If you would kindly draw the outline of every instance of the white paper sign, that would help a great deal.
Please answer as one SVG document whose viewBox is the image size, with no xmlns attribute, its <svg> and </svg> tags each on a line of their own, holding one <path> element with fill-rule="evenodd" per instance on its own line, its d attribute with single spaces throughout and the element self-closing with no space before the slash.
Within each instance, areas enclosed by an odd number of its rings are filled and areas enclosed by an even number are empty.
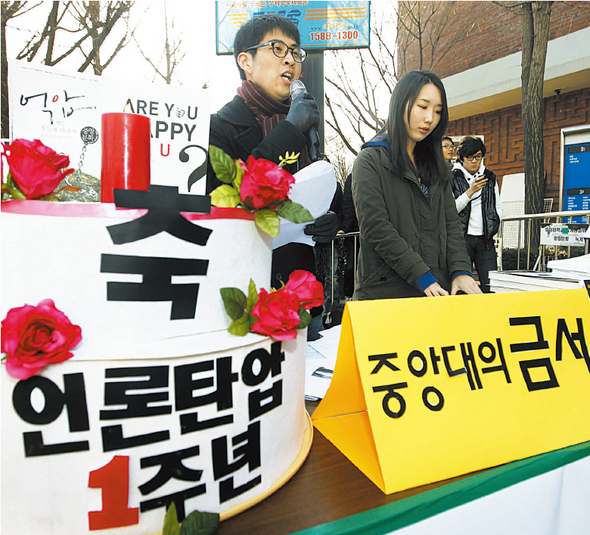
<svg viewBox="0 0 590 535">
<path fill-rule="evenodd" d="M 5 534 L 81 535 L 86 534 L 137 535 L 161 533 L 168 503 L 174 500 L 182 518 L 195 510 L 221 513 L 223 519 L 261 501 L 280 486 L 301 465 L 311 445 L 310 424 L 303 405 L 305 330 L 295 340 L 272 344 L 272 340 L 259 336 L 250 344 L 235 336 L 233 347 L 222 352 L 200 353 L 200 346 L 187 347 L 189 356 L 151 361 L 138 357 L 123 361 L 112 361 L 104 351 L 103 359 L 90 362 L 81 360 L 77 353 L 71 360 L 45 368 L 42 373 L 27 381 L 16 381 L 0 366 L 0 391 L 2 395 L 2 482 L 7 490 L 2 497 L 1 532 Z M 273 354 L 283 352 L 278 363 Z"/>
<path fill-rule="evenodd" d="M 326 161 L 322 160 L 313 163 L 302 170 L 294 174 L 296 181 L 291 190 L 289 197 L 292 201 L 300 204 L 310 211 L 315 219 L 328 212 L 337 187 L 337 183 L 332 165 Z M 273 250 L 288 243 L 300 243 L 313 246 L 315 243 L 311 236 L 304 234 L 304 229 L 309 223 L 296 224 L 281 218 L 280 223 L 280 233 L 273 243 Z"/>
<path fill-rule="evenodd" d="M 584 236 L 586 232 L 587 228 L 572 228 L 565 224 L 552 224 L 541 229 L 541 238 L 540 240 L 542 245 L 575 246 L 584 246 Z"/>
<path fill-rule="evenodd" d="M 151 184 L 178 186 L 180 193 L 204 194 L 210 120 L 209 99 L 205 91 L 193 88 L 116 81 L 107 78 L 63 71 L 22 61 L 9 60 L 10 113 L 11 138 L 38 139 L 54 150 L 70 156 L 70 166 L 94 177 L 100 178 L 101 162 L 101 114 L 113 112 L 129 112 L 149 116 L 151 125 Z M 93 128 L 98 134 L 98 139 L 90 144 Z M 189 192 L 189 183 L 193 184 Z"/>
<path fill-rule="evenodd" d="M 28 304 L 35 305 L 49 297 L 74 323 L 83 327 L 83 341 L 77 350 L 78 355 L 91 360 L 107 353 L 111 359 L 129 358 L 135 355 L 158 358 L 186 354 L 185 338 L 219 331 L 226 335 L 230 320 L 223 306 L 219 288 L 234 287 L 246 290 L 251 277 L 258 288 L 269 288 L 269 267 L 271 260 L 270 237 L 257 229 L 251 220 L 240 218 L 226 218 L 195 214 L 186 214 L 185 225 L 196 231 L 211 231 L 204 245 L 181 239 L 165 231 L 140 239 L 132 238 L 115 243 L 110 232 L 129 224 L 142 225 L 145 210 L 119 210 L 111 203 L 51 203 L 40 201 L 11 201 L 3 206 L 1 244 L 3 277 L 1 288 L 0 314 L 3 319 L 10 309 Z M 148 292 L 142 296 L 124 298 L 109 297 L 109 288 L 122 285 L 134 292 Z M 173 311 L 174 303 L 188 303 L 187 298 L 195 309 L 179 318 Z M 122 267 L 121 262 L 133 262 L 134 269 Z M 153 292 L 156 288 L 168 296 L 156 297 Z M 230 236 L 236 237 L 230 248 L 227 244 Z M 223 343 L 217 340 L 209 350 Z"/>
</svg>

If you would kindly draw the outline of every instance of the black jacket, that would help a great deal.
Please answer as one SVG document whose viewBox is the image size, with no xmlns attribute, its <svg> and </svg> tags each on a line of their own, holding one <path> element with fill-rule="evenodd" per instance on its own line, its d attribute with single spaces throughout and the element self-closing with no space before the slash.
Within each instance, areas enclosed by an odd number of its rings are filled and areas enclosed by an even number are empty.
<svg viewBox="0 0 590 535">
<path fill-rule="evenodd" d="M 211 120 L 209 144 L 218 147 L 234 159 L 241 159 L 245 162 L 250 154 L 257 158 L 263 158 L 278 164 L 279 158 L 287 153 L 299 152 L 307 145 L 307 137 L 288 121 L 282 120 L 265 138 L 261 127 L 240 96 L 236 96 L 218 112 L 211 116 Z M 292 271 L 302 269 L 315 274 L 315 259 L 313 248 L 308 245 L 296 243 L 289 243 L 273 251 L 271 285 L 276 288 L 281 288 L 281 281 L 286 283 Z M 207 194 L 222 184 L 217 178 L 209 160 L 207 178 Z M 292 173 L 297 171 L 296 164 L 284 168 Z M 314 315 L 318 313 L 314 310 Z"/>
<path fill-rule="evenodd" d="M 484 239 L 488 249 L 491 245 L 492 239 L 498 232 L 500 225 L 500 217 L 497 212 L 495 191 L 496 181 L 496 174 L 486 168 L 484 171 L 484 175 L 488 180 L 482 190 L 482 200 L 481 205 L 484 224 Z M 453 169 L 452 189 L 455 200 L 469 188 L 469 184 L 463 173 L 460 169 Z M 471 202 L 469 202 L 465 208 L 459 213 L 464 234 L 467 234 L 471 210 Z"/>
<path fill-rule="evenodd" d="M 257 158 L 263 158 L 278 164 L 280 156 L 284 157 L 286 153 L 300 152 L 307 145 L 307 137 L 303 134 L 290 122 L 283 120 L 264 138 L 261 126 L 260 126 L 252 113 L 241 98 L 237 95 L 219 111 L 211 116 L 209 144 L 218 147 L 234 159 L 241 159 L 245 162 L 250 154 Z M 217 179 L 209 161 L 207 177 L 207 194 L 223 183 Z M 298 168 L 284 167 L 291 173 L 297 172 Z"/>
<path fill-rule="evenodd" d="M 343 192 L 342 209 L 342 228 L 345 233 L 358 232 L 359 228 L 352 193 L 352 173 L 350 173 L 346 179 Z"/>
</svg>

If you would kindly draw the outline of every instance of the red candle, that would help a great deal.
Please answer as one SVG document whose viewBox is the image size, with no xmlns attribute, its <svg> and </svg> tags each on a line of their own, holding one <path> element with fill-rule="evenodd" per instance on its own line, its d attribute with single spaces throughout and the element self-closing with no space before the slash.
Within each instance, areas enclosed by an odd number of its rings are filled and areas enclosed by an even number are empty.
<svg viewBox="0 0 590 535">
<path fill-rule="evenodd" d="M 101 179 L 101 202 L 114 202 L 113 189 L 148 190 L 150 183 L 150 120 L 147 116 L 129 113 L 107 113 L 102 115 L 102 156 Z"/>
</svg>

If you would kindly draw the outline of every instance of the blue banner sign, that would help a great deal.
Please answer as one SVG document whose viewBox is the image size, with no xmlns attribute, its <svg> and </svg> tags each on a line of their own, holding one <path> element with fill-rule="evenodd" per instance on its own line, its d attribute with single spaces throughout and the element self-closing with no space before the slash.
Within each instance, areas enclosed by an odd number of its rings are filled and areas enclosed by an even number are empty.
<svg viewBox="0 0 590 535">
<path fill-rule="evenodd" d="M 571 211 L 586 210 L 590 209 L 590 143 L 581 143 L 583 144 L 566 145 L 566 149 L 564 165 L 564 177 L 563 190 L 564 194 L 563 211 Z M 575 223 L 581 223 L 586 222 L 584 217 L 576 217 L 571 221 Z"/>
<path fill-rule="evenodd" d="M 318 50 L 368 47 L 370 42 L 370 1 L 275 1 L 216 1 L 217 55 L 232 54 L 235 35 L 240 27 L 253 17 L 268 13 L 277 13 L 291 19 L 298 28 L 301 36 L 301 46 L 308 50 Z"/>
</svg>

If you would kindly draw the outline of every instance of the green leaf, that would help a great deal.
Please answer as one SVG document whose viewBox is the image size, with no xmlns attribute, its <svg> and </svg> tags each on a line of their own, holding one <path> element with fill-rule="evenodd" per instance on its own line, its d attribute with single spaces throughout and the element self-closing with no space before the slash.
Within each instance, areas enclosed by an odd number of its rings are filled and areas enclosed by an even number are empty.
<svg viewBox="0 0 590 535">
<path fill-rule="evenodd" d="M 245 172 L 243 168 L 241 167 L 240 162 L 243 160 L 238 160 L 233 163 L 235 163 L 236 171 L 235 177 L 233 181 L 233 185 L 235 189 L 239 192 L 241 187 L 242 178 L 243 178 Z"/>
<path fill-rule="evenodd" d="M 248 291 L 248 295 L 246 307 L 246 311 L 249 315 L 258 301 L 258 293 L 254 282 L 251 278 L 250 281 Z"/>
<path fill-rule="evenodd" d="M 237 320 L 241 318 L 245 311 L 247 300 L 246 296 L 239 288 L 221 288 L 220 291 L 226 312 L 232 320 Z"/>
<path fill-rule="evenodd" d="M 277 212 L 273 210 L 266 210 L 264 209 L 259 211 L 255 212 L 255 221 L 261 230 L 265 232 L 271 236 L 276 238 L 278 235 L 280 227 L 280 221 Z"/>
<path fill-rule="evenodd" d="M 213 533 L 218 529 L 220 518 L 219 514 L 194 511 L 187 516 L 182 522 L 180 530 L 180 535 L 209 535 Z"/>
<path fill-rule="evenodd" d="M 211 199 L 211 204 L 218 207 L 233 208 L 237 207 L 240 202 L 240 198 L 239 193 L 235 188 L 229 185 L 224 184 L 218 187 L 210 193 Z"/>
<path fill-rule="evenodd" d="M 161 535 L 180 535 L 180 525 L 177 519 L 177 514 L 175 504 L 173 501 L 168 508 L 165 516 L 163 530 Z"/>
<path fill-rule="evenodd" d="M 214 171 L 219 180 L 227 184 L 231 184 L 235 178 L 236 167 L 233 159 L 222 150 L 217 147 L 210 145 L 209 148 L 209 158 Z"/>
<path fill-rule="evenodd" d="M 232 334 L 238 336 L 244 336 L 250 332 L 250 317 L 251 317 L 248 313 L 244 312 L 244 314 L 238 319 L 232 322 L 228 330 Z"/>
<path fill-rule="evenodd" d="M 301 223 L 313 221 L 314 219 L 311 213 L 301 205 L 295 202 L 288 200 L 286 200 L 278 206 L 277 211 L 278 215 L 294 223 Z"/>
<path fill-rule="evenodd" d="M 26 197 L 17 187 L 2 187 L 2 193 L 6 193 L 10 195 L 13 199 L 19 199 L 23 200 L 27 198 Z"/>
<path fill-rule="evenodd" d="M 310 324 L 312 317 L 310 313 L 304 308 L 300 306 L 299 313 L 300 318 L 301 322 L 300 323 L 297 327 L 297 329 L 302 329 L 306 327 Z"/>
</svg>

